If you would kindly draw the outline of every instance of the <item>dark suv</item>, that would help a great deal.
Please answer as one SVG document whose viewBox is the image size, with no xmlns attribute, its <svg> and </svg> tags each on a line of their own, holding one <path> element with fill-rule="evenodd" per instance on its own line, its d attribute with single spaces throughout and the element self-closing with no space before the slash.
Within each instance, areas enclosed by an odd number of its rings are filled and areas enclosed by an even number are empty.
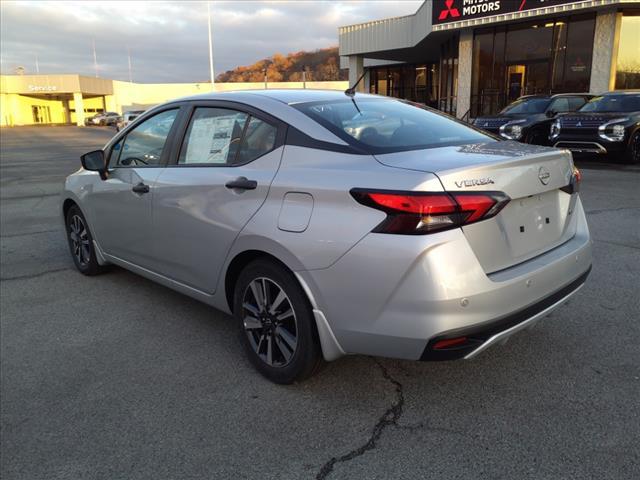
<svg viewBox="0 0 640 480">
<path fill-rule="evenodd" d="M 548 135 L 550 125 L 557 113 L 576 111 L 594 96 L 587 94 L 558 94 L 554 95 L 533 95 L 521 97 L 516 100 L 503 109 L 497 116 L 478 117 L 473 121 L 473 125 L 508 140 L 516 140 L 526 143 L 542 145 L 548 145 Z"/>
<path fill-rule="evenodd" d="M 640 92 L 611 92 L 595 97 L 582 107 L 578 112 L 560 115 L 551 125 L 549 135 L 550 142 L 554 146 L 568 149 L 575 153 L 616 154 L 622 155 L 628 163 L 640 163 Z"/>
</svg>

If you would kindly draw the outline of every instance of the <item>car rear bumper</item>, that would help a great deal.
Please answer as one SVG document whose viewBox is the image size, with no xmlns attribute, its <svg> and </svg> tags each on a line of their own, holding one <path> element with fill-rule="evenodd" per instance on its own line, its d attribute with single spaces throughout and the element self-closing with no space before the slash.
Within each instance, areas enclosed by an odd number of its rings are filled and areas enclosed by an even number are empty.
<svg viewBox="0 0 640 480">
<path fill-rule="evenodd" d="M 472 357 L 486 348 L 538 320 L 563 303 L 584 281 L 591 266 L 591 241 L 582 206 L 578 200 L 575 210 L 577 225 L 576 234 L 567 242 L 530 260 L 489 275 L 485 273 L 461 230 L 452 230 L 425 236 L 396 236 L 370 233 L 333 265 L 327 269 L 297 272 L 312 291 L 317 310 L 321 310 L 340 348 L 345 352 L 418 360 L 425 360 Z M 464 351 L 443 353 L 434 356 L 428 353 L 438 339 L 468 335 L 473 340 Z"/>
<path fill-rule="evenodd" d="M 421 360 L 437 360 L 471 359 L 494 344 L 504 342 L 513 334 L 530 327 L 559 307 L 563 305 L 578 291 L 582 288 L 591 270 L 590 266 L 586 272 L 564 287 L 536 303 L 517 312 L 508 315 L 504 318 L 468 328 L 449 332 L 438 336 L 430 340 L 421 356 Z M 465 337 L 465 342 L 451 347 L 438 349 L 437 345 L 440 341 Z"/>
</svg>

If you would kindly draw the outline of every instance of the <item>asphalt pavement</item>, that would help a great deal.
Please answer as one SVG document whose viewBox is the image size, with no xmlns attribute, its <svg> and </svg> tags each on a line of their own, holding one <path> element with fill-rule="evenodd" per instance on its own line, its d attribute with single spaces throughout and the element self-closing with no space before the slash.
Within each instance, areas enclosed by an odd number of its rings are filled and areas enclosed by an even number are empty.
<svg viewBox="0 0 640 480">
<path fill-rule="evenodd" d="M 79 167 L 79 154 L 102 146 L 114 132 L 108 128 L 28 127 L 2 129 L 0 143 L 0 350 L 0 476 L 4 479 L 360 479 L 640 479 L 640 168 L 583 161 L 582 195 L 594 241 L 594 269 L 585 287 L 568 303 L 535 327 L 469 361 L 427 363 L 349 356 L 327 365 L 318 375 L 301 384 L 278 387 L 256 373 L 243 354 L 232 317 L 119 268 L 97 277 L 85 277 L 75 271 L 64 237 L 58 197 L 64 177 Z"/>
</svg>

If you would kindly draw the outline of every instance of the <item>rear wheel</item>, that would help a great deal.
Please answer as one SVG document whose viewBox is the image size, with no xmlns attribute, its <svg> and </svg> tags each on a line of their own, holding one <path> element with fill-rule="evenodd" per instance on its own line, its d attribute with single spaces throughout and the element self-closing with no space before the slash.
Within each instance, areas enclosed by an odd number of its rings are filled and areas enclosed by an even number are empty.
<svg viewBox="0 0 640 480">
<path fill-rule="evenodd" d="M 98 264 L 92 236 L 86 220 L 78 206 L 74 205 L 68 211 L 66 217 L 66 223 L 67 237 L 72 258 L 77 269 L 82 273 L 89 276 L 101 273 L 106 269 Z"/>
<path fill-rule="evenodd" d="M 321 364 L 322 358 L 313 315 L 311 307 L 302 289 L 293 275 L 278 263 L 266 259 L 252 262 L 242 271 L 235 286 L 234 295 L 234 314 L 241 329 L 242 341 L 248 356 L 255 368 L 266 377 L 276 383 L 287 384 L 307 378 L 313 374 Z"/>
<path fill-rule="evenodd" d="M 627 163 L 636 164 L 640 163 L 640 131 L 636 131 L 633 135 L 630 140 L 625 155 L 625 159 Z"/>
</svg>

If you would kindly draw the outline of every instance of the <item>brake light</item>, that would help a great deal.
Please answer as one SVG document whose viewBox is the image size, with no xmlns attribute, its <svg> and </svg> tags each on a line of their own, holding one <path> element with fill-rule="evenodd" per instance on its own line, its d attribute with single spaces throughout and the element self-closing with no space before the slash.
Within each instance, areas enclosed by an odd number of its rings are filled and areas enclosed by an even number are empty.
<svg viewBox="0 0 640 480">
<path fill-rule="evenodd" d="M 404 234 L 413 235 L 426 234 L 458 227 L 493 217 L 509 202 L 510 198 L 502 192 L 405 192 L 378 190 L 352 189 L 351 194 L 359 203 L 382 211 L 387 214 L 387 218 L 372 231 L 378 233 Z"/>
<path fill-rule="evenodd" d="M 575 178 L 577 184 L 580 184 L 582 180 L 582 174 L 579 169 L 574 166 L 573 169 L 573 174 Z"/>
<path fill-rule="evenodd" d="M 579 190 L 580 184 L 582 180 L 582 173 L 573 165 L 573 170 L 570 182 L 569 184 L 559 189 L 569 194 L 577 193 Z"/>
</svg>

